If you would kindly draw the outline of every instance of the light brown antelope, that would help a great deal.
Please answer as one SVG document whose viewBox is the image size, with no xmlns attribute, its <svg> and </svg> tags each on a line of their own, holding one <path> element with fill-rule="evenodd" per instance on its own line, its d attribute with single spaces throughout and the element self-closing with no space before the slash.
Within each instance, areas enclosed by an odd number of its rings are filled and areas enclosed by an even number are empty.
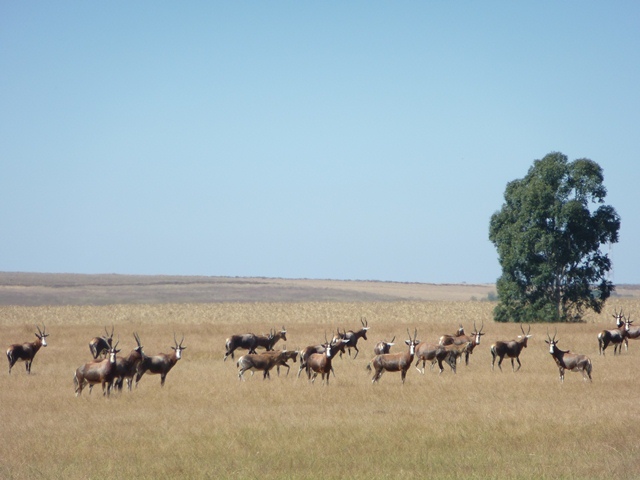
<svg viewBox="0 0 640 480">
<path fill-rule="evenodd" d="M 370 372 L 373 365 L 374 373 L 372 383 L 378 382 L 380 378 L 385 371 L 394 372 L 400 371 L 402 383 L 404 384 L 407 372 L 413 361 L 416 346 L 418 345 L 417 336 L 417 328 L 412 339 L 409 330 L 407 330 L 409 338 L 405 342 L 409 348 L 408 352 L 398 353 L 391 354 L 391 353 L 378 355 L 373 358 L 366 367 Z"/>
<path fill-rule="evenodd" d="M 494 369 L 495 361 L 498 356 L 499 358 L 498 366 L 502 372 L 501 364 L 505 356 L 509 357 L 511 359 L 512 369 L 514 372 L 519 370 L 521 367 L 521 363 L 519 359 L 520 354 L 523 348 L 527 348 L 527 340 L 533 336 L 529 334 L 531 329 L 530 325 L 526 334 L 521 324 L 520 326 L 523 335 L 512 341 L 498 341 L 491 345 L 490 349 L 492 356 L 492 370 Z M 518 362 L 518 367 L 516 370 L 514 364 L 514 359 Z"/>
<path fill-rule="evenodd" d="M 387 341 L 383 340 L 377 343 L 374 348 L 374 353 L 375 355 L 386 354 L 390 353 L 390 348 L 394 345 L 395 335 L 391 340 L 390 342 L 385 342 Z"/>
<path fill-rule="evenodd" d="M 300 360 L 300 364 L 297 376 L 299 378 L 301 371 L 306 370 L 308 358 L 313 354 L 323 354 L 326 349 L 326 343 L 324 344 L 314 345 L 306 347 L 299 353 Z M 337 335 L 331 341 L 332 355 L 334 357 L 337 352 L 344 353 L 346 340 Z M 335 377 L 335 373 L 332 366 L 331 371 Z"/>
<path fill-rule="evenodd" d="M 351 355 L 351 348 L 353 348 L 356 352 L 353 358 L 355 359 L 359 352 L 357 345 L 358 339 L 363 338 L 366 342 L 367 338 L 366 335 L 369 328 L 367 319 L 363 317 L 361 319 L 362 328 L 356 332 L 352 331 L 346 331 L 341 335 L 338 330 L 338 335 L 342 338 L 346 340 L 345 345 L 347 349 L 350 357 Z M 342 356 L 342 353 L 339 355 Z"/>
<path fill-rule="evenodd" d="M 143 348 L 138 334 L 134 332 L 134 339 L 136 340 L 137 346 L 131 351 L 127 357 L 116 357 L 116 375 L 117 379 L 115 382 L 115 386 L 118 390 L 122 390 L 123 384 L 126 379 L 128 390 L 131 391 L 132 387 L 133 379 L 137 371 L 138 364 L 140 363 L 144 355 Z"/>
<path fill-rule="evenodd" d="M 473 344 L 472 340 L 462 344 L 455 343 L 450 345 L 446 345 L 443 347 L 446 352 L 445 358 L 447 362 L 451 368 L 454 374 L 456 373 L 456 367 L 458 359 L 469 352 L 469 349 L 473 348 Z"/>
<path fill-rule="evenodd" d="M 117 343 L 110 348 L 106 359 L 99 361 L 94 361 L 85 364 L 77 369 L 74 375 L 75 394 L 77 398 L 82 392 L 85 385 L 89 384 L 90 388 L 90 392 L 93 385 L 98 384 L 102 384 L 103 395 L 109 395 L 115 378 L 117 374 L 116 369 L 116 355 L 121 350 L 117 350 Z"/>
<path fill-rule="evenodd" d="M 329 384 L 329 377 L 332 370 L 332 343 L 327 341 L 324 345 L 324 353 L 312 353 L 308 358 L 306 362 L 306 370 L 308 378 L 309 378 L 313 384 L 318 374 L 321 374 L 322 381 L 328 386 Z"/>
<path fill-rule="evenodd" d="M 590 359 L 584 355 L 571 353 L 570 351 L 562 351 L 557 346 L 558 341 L 555 333 L 553 339 L 552 339 L 547 331 L 548 339 L 544 341 L 550 345 L 550 353 L 554 359 L 559 369 L 559 373 L 561 382 L 564 383 L 564 374 L 565 370 L 576 372 L 581 372 L 583 376 L 583 380 L 587 380 L 592 381 L 592 364 Z"/>
<path fill-rule="evenodd" d="M 229 355 L 234 360 L 234 351 L 239 348 L 248 350 L 250 354 L 252 353 L 256 353 L 257 343 L 257 336 L 252 333 L 240 335 L 233 335 L 227 338 L 225 342 L 225 349 L 224 362 L 227 358 Z"/>
<path fill-rule="evenodd" d="M 22 344 L 13 344 L 9 346 L 6 352 L 9 364 L 9 375 L 11 370 L 17 361 L 24 361 L 27 373 L 30 374 L 31 370 L 31 366 L 34 358 L 39 349 L 47 346 L 46 337 L 50 335 L 46 333 L 46 328 L 43 323 L 43 328 L 42 330 L 36 325 L 38 332 L 34 334 L 37 338 L 37 340 L 33 342 L 26 342 Z"/>
<path fill-rule="evenodd" d="M 616 353 L 621 353 L 622 345 L 628 333 L 629 323 L 625 321 L 622 311 L 613 313 L 613 315 L 616 320 L 617 328 L 612 330 L 603 330 L 598 335 L 599 354 L 604 355 L 607 347 L 611 344 L 614 346 L 614 357 Z"/>
<path fill-rule="evenodd" d="M 263 379 L 270 378 L 270 371 L 275 367 L 286 366 L 289 370 L 289 366 L 286 361 L 291 358 L 295 359 L 297 355 L 297 351 L 290 352 L 285 349 L 281 351 L 271 351 L 259 354 L 248 354 L 240 357 L 236 364 L 239 369 L 238 376 L 240 380 L 244 380 L 243 374 L 248 370 L 252 372 L 257 371 L 263 371 Z"/>
<path fill-rule="evenodd" d="M 106 356 L 107 353 L 111 347 L 114 333 L 114 329 L 113 325 L 110 335 L 105 325 L 105 330 L 106 336 L 100 337 L 94 337 L 89 343 L 89 347 L 93 358 L 96 359 L 102 355 Z"/>
<path fill-rule="evenodd" d="M 287 333 L 284 325 L 279 333 L 275 330 L 271 330 L 269 334 L 264 336 L 259 335 L 255 337 L 257 342 L 256 348 L 259 347 L 265 348 L 266 351 L 273 351 L 276 343 L 280 340 L 287 341 L 286 334 Z"/>
<path fill-rule="evenodd" d="M 627 329 L 627 333 L 624 340 L 625 344 L 625 348 L 628 352 L 628 340 L 631 339 L 636 339 L 640 338 L 640 327 L 638 327 L 630 328 L 632 323 L 634 323 L 630 320 L 630 316 L 627 316 L 627 318 L 629 325 Z"/>
<path fill-rule="evenodd" d="M 474 329 L 471 336 L 465 335 L 462 325 L 456 334 L 452 335 L 444 335 L 440 338 L 439 343 L 444 346 L 453 344 L 462 345 L 472 342 L 465 352 L 465 365 L 469 365 L 469 356 L 472 354 L 475 347 L 480 344 L 481 336 L 486 334 L 482 332 L 483 328 L 483 322 L 480 329 L 479 331 L 478 331 L 474 320 Z"/>
<path fill-rule="evenodd" d="M 444 370 L 442 362 L 447 359 L 448 353 L 444 346 L 437 344 L 432 344 L 425 342 L 420 342 L 415 350 L 415 355 L 417 359 L 415 367 L 420 373 L 425 374 L 425 369 L 426 361 L 430 361 L 430 369 L 432 369 L 434 364 L 437 362 L 439 367 L 439 374 L 441 374 Z M 419 365 L 422 360 L 422 368 L 419 368 Z"/>
<path fill-rule="evenodd" d="M 179 343 L 178 343 L 174 332 L 174 340 L 175 346 L 170 347 L 175 351 L 170 354 L 161 353 L 151 357 L 144 355 L 142 359 L 138 365 L 135 382 L 137 387 L 138 383 L 143 375 L 148 372 L 150 374 L 159 374 L 161 377 L 161 386 L 164 386 L 166 377 L 169 372 L 181 358 L 182 351 L 188 347 L 182 345 L 184 339 L 184 335 Z"/>
</svg>

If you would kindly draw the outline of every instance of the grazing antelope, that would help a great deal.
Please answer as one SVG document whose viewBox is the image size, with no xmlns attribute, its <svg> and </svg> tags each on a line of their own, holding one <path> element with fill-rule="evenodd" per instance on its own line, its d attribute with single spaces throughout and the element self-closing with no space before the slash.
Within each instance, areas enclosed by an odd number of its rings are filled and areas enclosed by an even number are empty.
<svg viewBox="0 0 640 480">
<path fill-rule="evenodd" d="M 110 348 L 106 359 L 99 361 L 95 361 L 85 364 L 77 369 L 74 375 L 75 394 L 77 398 L 81 393 L 86 383 L 90 384 L 90 392 L 93 385 L 98 384 L 102 384 L 103 395 L 109 395 L 114 381 L 117 375 L 116 368 L 116 355 L 121 350 L 117 350 L 117 344 Z"/>
<path fill-rule="evenodd" d="M 474 329 L 471 336 L 467 336 L 464 332 L 462 325 L 456 334 L 452 335 L 444 335 L 440 338 L 439 343 L 444 346 L 453 344 L 462 345 L 472 342 L 465 352 L 465 365 L 469 365 L 469 356 L 472 354 L 475 347 L 480 344 L 481 336 L 486 334 L 482 332 L 483 328 L 483 322 L 479 331 L 478 331 L 474 320 Z"/>
<path fill-rule="evenodd" d="M 114 328 L 112 325 L 112 330 L 110 334 L 107 330 L 105 325 L 105 330 L 106 336 L 100 337 L 94 337 L 89 343 L 89 347 L 92 355 L 94 359 L 96 359 L 103 354 L 106 355 L 111 347 L 114 333 Z"/>
<path fill-rule="evenodd" d="M 491 345 L 490 349 L 492 356 L 492 371 L 494 368 L 496 357 L 500 357 L 498 365 L 502 372 L 501 364 L 505 356 L 509 357 L 511 359 L 512 369 L 515 372 L 521 368 L 521 363 L 519 359 L 519 356 L 523 348 L 527 348 L 527 340 L 533 336 L 529 334 L 532 327 L 530 325 L 526 334 L 521 324 L 521 330 L 523 334 L 516 339 L 511 341 L 498 341 Z M 518 363 L 518 367 L 516 370 L 514 364 L 514 358 Z"/>
<path fill-rule="evenodd" d="M 115 383 L 116 388 L 121 391 L 123 386 L 124 380 L 126 379 L 129 392 L 132 388 L 133 379 L 137 371 L 138 364 L 142 361 L 144 354 L 140 339 L 137 333 L 134 332 L 134 337 L 136 341 L 137 345 L 129 354 L 127 357 L 116 357 L 116 375 L 117 379 Z"/>
<path fill-rule="evenodd" d="M 257 343 L 257 336 L 252 333 L 247 334 L 239 335 L 233 335 L 226 339 L 225 346 L 226 351 L 223 359 L 225 362 L 229 355 L 234 360 L 234 351 L 239 348 L 248 350 L 250 354 L 252 353 L 256 353 Z"/>
<path fill-rule="evenodd" d="M 426 342 L 420 342 L 415 350 L 415 355 L 417 359 L 415 367 L 420 373 L 425 374 L 425 369 L 426 361 L 431 361 L 430 370 L 437 361 L 439 368 L 439 375 L 443 372 L 444 368 L 442 362 L 447 359 L 448 353 L 445 347 L 439 344 L 430 344 Z M 422 360 L 422 368 L 420 369 L 418 365 Z"/>
<path fill-rule="evenodd" d="M 604 356 L 606 348 L 611 344 L 614 345 L 614 357 L 616 353 L 621 353 L 622 344 L 626 337 L 627 336 L 630 323 L 625 320 L 621 309 L 620 312 L 614 312 L 613 316 L 616 320 L 617 328 L 612 330 L 603 330 L 598 335 L 599 354 Z"/>
<path fill-rule="evenodd" d="M 391 340 L 390 342 L 385 342 L 387 341 L 383 340 L 377 343 L 374 348 L 374 353 L 375 355 L 386 354 L 390 353 L 390 348 L 394 345 L 395 335 Z"/>
<path fill-rule="evenodd" d="M 243 374 L 248 370 L 253 371 L 263 371 L 263 379 L 270 378 L 270 370 L 275 367 L 286 366 L 289 370 L 289 366 L 286 361 L 291 358 L 295 359 L 297 355 L 297 352 L 288 352 L 286 349 L 279 352 L 271 351 L 259 354 L 248 354 L 240 357 L 236 364 L 239 369 L 238 376 L 240 380 L 244 380 Z"/>
<path fill-rule="evenodd" d="M 175 351 L 170 354 L 161 353 L 151 357 L 144 355 L 142 359 L 138 365 L 135 382 L 137 387 L 138 383 L 143 375 L 147 372 L 151 374 L 161 374 L 161 386 L 164 386 L 166 376 L 176 363 L 180 360 L 182 352 L 186 347 L 182 345 L 184 339 L 184 335 L 179 343 L 178 343 L 174 332 L 174 338 L 175 346 L 170 347 Z"/>
<path fill-rule="evenodd" d="M 46 337 L 50 335 L 46 333 L 46 328 L 43 323 L 43 328 L 42 330 L 36 325 L 38 333 L 35 333 L 37 340 L 33 342 L 26 342 L 22 344 L 13 344 L 9 346 L 6 352 L 9 364 L 9 375 L 11 370 L 17 361 L 24 361 L 27 373 L 30 374 L 31 370 L 31 366 L 34 358 L 39 349 L 47 346 Z"/>
<path fill-rule="evenodd" d="M 314 383 L 315 379 L 320 372 L 321 378 L 324 384 L 326 378 L 326 385 L 329 386 L 329 377 L 332 370 L 332 352 L 333 346 L 331 342 L 325 341 L 323 353 L 312 353 L 308 358 L 306 362 L 306 370 L 308 378 Z M 326 334 L 324 339 L 326 340 Z M 313 376 L 311 373 L 313 371 Z"/>
<path fill-rule="evenodd" d="M 592 371 L 592 365 L 591 361 L 587 356 L 560 350 L 557 346 L 558 341 L 555 333 L 553 339 L 552 339 L 547 331 L 548 340 L 544 341 L 550 345 L 550 353 L 554 359 L 559 369 L 559 373 L 561 382 L 564 383 L 564 374 L 565 370 L 576 372 L 582 372 L 584 382 L 587 380 L 592 381 L 591 373 Z"/>
<path fill-rule="evenodd" d="M 409 330 L 407 330 L 409 339 L 404 342 L 409 346 L 409 352 L 391 354 L 391 353 L 377 355 L 370 361 L 366 368 L 371 372 L 372 364 L 375 372 L 371 383 L 376 383 L 385 371 L 395 372 L 400 370 L 402 383 L 404 384 L 407 372 L 413 361 L 416 346 L 420 343 L 417 340 L 417 328 L 412 339 Z"/>
<path fill-rule="evenodd" d="M 355 332 L 351 330 L 340 334 L 338 330 L 338 335 L 342 338 L 346 340 L 345 345 L 347 349 L 350 357 L 351 355 L 351 348 L 354 348 L 356 353 L 353 358 L 355 359 L 359 352 L 357 345 L 358 339 L 362 338 L 366 341 L 367 339 L 366 334 L 369 328 L 368 326 L 368 322 L 364 316 L 361 320 L 362 327 L 359 331 Z M 339 355 L 342 356 L 342 353 Z"/>
<path fill-rule="evenodd" d="M 256 348 L 259 347 L 265 348 L 266 351 L 273 351 L 276 343 L 280 340 L 287 341 L 286 334 L 287 333 L 285 327 L 283 326 L 280 332 L 274 331 L 276 330 L 271 330 L 269 334 L 264 336 L 256 336 Z"/>
</svg>

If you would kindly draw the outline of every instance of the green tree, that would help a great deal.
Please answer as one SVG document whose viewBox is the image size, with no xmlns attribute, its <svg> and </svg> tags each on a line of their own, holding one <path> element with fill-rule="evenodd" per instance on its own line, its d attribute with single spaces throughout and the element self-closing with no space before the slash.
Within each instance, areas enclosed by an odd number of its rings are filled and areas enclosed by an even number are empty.
<svg viewBox="0 0 640 480">
<path fill-rule="evenodd" d="M 611 267 L 611 260 L 601 249 L 602 244 L 617 243 L 620 219 L 614 208 L 604 204 L 606 189 L 603 184 L 603 172 L 598 164 L 588 159 L 579 159 L 569 163 L 565 155 L 554 152 L 534 162 L 525 177 L 508 183 L 504 195 L 505 202 L 500 210 L 493 214 L 490 221 L 489 238 L 496 247 L 503 272 L 497 283 L 499 302 L 494 311 L 494 320 L 502 322 L 579 321 L 587 308 L 599 313 L 615 287 L 606 277 Z"/>
</svg>

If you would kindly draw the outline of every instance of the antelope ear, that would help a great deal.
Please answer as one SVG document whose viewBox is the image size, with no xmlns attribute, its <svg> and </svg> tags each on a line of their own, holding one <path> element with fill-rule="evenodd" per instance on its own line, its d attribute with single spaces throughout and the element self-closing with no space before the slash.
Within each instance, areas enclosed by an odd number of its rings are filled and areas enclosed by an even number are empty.
<svg viewBox="0 0 640 480">
<path fill-rule="evenodd" d="M 405 340 L 405 344 L 407 345 L 411 345 L 411 342 L 409 340 Z"/>
</svg>

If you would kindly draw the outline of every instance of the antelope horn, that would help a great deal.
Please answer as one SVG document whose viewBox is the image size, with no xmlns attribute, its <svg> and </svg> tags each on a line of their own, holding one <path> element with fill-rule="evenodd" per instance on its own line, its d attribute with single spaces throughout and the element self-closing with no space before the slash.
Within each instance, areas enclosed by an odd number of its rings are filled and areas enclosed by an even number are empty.
<svg viewBox="0 0 640 480">
<path fill-rule="evenodd" d="M 393 343 L 395 339 L 395 334 L 394 336 L 389 343 L 390 344 L 392 344 Z"/>
<path fill-rule="evenodd" d="M 41 336 L 43 335 L 42 331 L 41 331 L 39 326 L 37 324 L 35 325 L 38 331 L 38 332 L 40 335 Z"/>
<path fill-rule="evenodd" d="M 141 342 L 139 337 L 137 333 L 135 331 L 134 334 L 133 334 L 138 346 L 138 347 L 142 348 Z"/>
</svg>

